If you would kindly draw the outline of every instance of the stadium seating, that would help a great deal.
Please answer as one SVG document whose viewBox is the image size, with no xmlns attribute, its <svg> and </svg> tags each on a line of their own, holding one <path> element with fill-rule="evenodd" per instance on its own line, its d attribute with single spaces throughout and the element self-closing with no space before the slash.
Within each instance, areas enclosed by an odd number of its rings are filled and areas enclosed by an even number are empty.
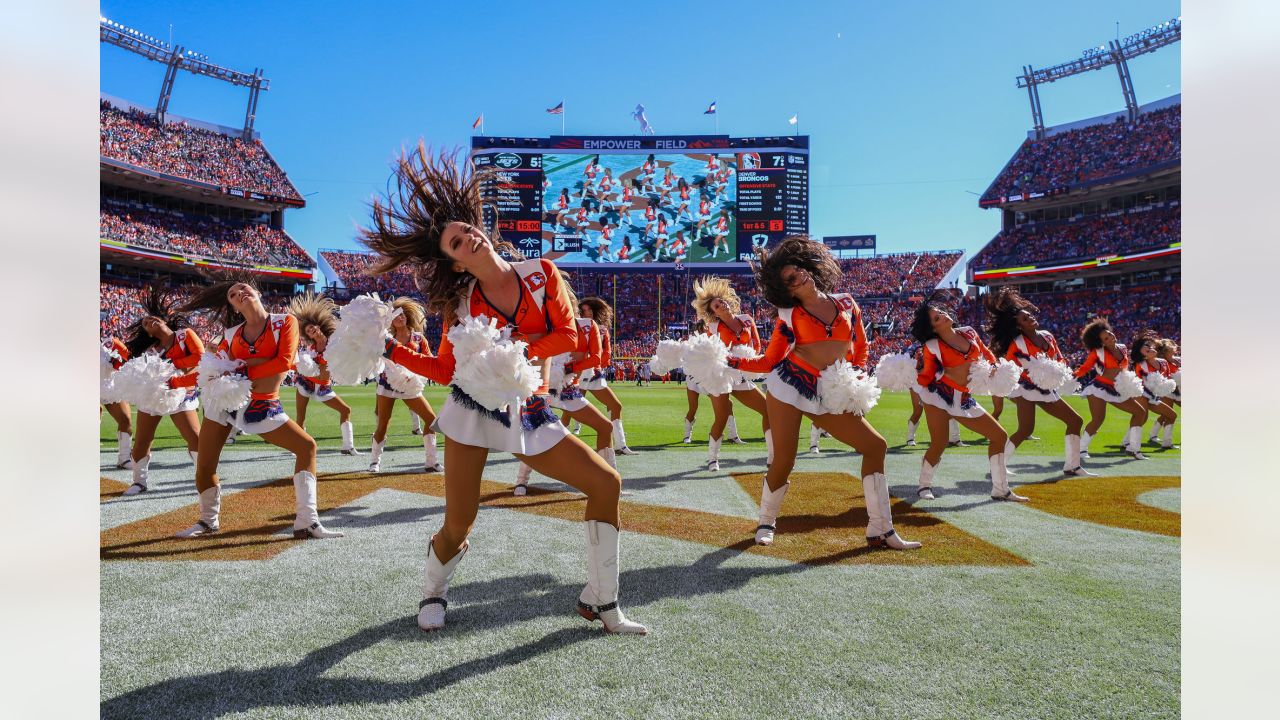
<svg viewBox="0 0 1280 720">
<path fill-rule="evenodd" d="M 990 204 L 1012 195 L 1032 193 L 1051 193 L 1119 178 L 1180 160 L 1180 128 L 1181 108 L 1180 104 L 1141 114 L 1132 125 L 1124 118 L 1054 134 L 1041 140 L 1026 140 L 981 197 L 980 204 Z"/>
<path fill-rule="evenodd" d="M 973 269 L 998 268 L 1103 257 L 1112 254 L 1125 254 L 1169 245 L 1180 240 L 1180 203 L 1172 203 L 1164 207 L 1137 208 L 1120 214 L 1021 225 L 999 233 L 969 262 Z"/>
<path fill-rule="evenodd" d="M 141 208 L 103 200 L 100 204 L 100 236 L 134 245 L 165 250 L 193 257 L 201 257 L 251 265 L 269 265 L 309 269 L 315 266 L 309 255 L 285 232 L 262 224 L 224 221 L 208 217 L 173 213 L 152 208 Z"/>
<path fill-rule="evenodd" d="M 248 141 L 210 130 L 190 126 L 184 122 L 159 124 L 153 114 L 134 110 L 121 110 L 104 100 L 100 102 L 100 156 L 159 172 L 210 184 L 247 190 L 302 201 L 296 190 L 259 140 Z"/>
</svg>

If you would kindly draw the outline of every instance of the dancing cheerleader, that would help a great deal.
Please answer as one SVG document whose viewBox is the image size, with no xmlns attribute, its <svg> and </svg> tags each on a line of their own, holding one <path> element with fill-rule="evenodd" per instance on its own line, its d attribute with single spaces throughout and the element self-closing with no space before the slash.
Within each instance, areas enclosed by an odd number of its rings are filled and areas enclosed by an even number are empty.
<svg viewBox="0 0 1280 720">
<path fill-rule="evenodd" d="M 600 352 L 594 377 L 579 382 L 580 387 L 605 405 L 612 428 L 612 437 L 616 454 L 627 455 L 639 454 L 628 446 L 622 419 L 623 406 L 617 396 L 608 385 L 604 370 L 610 366 L 612 359 L 612 342 L 609 328 L 613 326 L 614 312 L 610 305 L 601 298 L 592 296 L 580 299 L 578 306 L 580 319 L 592 320 L 599 329 L 600 339 Z"/>
<path fill-rule="evenodd" d="M 127 402 L 107 397 L 101 397 L 101 404 L 116 423 L 117 429 L 118 450 L 116 467 L 120 469 L 132 469 L 131 449 L 133 432 L 131 408 Z M 130 356 L 125 344 L 117 338 L 111 337 L 103 345 L 103 355 L 109 355 L 109 361 L 113 372 L 118 371 L 123 364 L 129 360 Z"/>
<path fill-rule="evenodd" d="M 1164 399 L 1171 406 L 1181 406 L 1180 383 L 1180 367 L 1181 361 L 1177 344 L 1172 339 L 1164 338 L 1156 342 L 1157 351 L 1160 358 L 1165 361 L 1166 375 L 1177 382 L 1176 388 Z M 1158 421 L 1153 422 L 1151 434 L 1149 440 L 1153 443 L 1157 441 L 1158 434 L 1163 426 L 1166 444 L 1172 445 L 1172 425 L 1164 426 Z"/>
<path fill-rule="evenodd" d="M 193 378 L 195 369 L 204 351 L 203 343 L 195 332 L 187 326 L 187 316 L 173 311 L 173 305 L 154 285 L 150 290 L 143 306 L 145 315 L 126 329 L 128 356 L 138 357 L 149 351 L 155 350 L 176 368 L 185 372 L 168 380 L 168 388 L 185 387 L 184 376 Z M 163 416 L 145 412 L 140 407 L 138 411 L 137 434 L 132 444 L 133 482 L 122 495 L 131 496 L 147 490 L 152 445 L 156 430 Z M 176 409 L 167 414 L 185 442 L 192 462 L 196 464 L 200 423 L 197 411 L 199 404 L 197 391 L 191 387 Z"/>
<path fill-rule="evenodd" d="M 818 378 L 826 368 L 843 359 L 857 367 L 867 363 L 867 345 L 860 309 L 850 294 L 831 294 L 842 276 L 839 266 L 823 244 L 800 235 L 785 238 L 775 250 L 757 249 L 759 262 L 753 266 L 756 281 L 766 301 L 778 308 L 778 318 L 765 354 L 755 358 L 728 357 L 729 366 L 747 372 L 768 372 L 767 419 L 775 430 L 775 453 L 764 481 L 756 539 L 757 544 L 772 544 L 776 530 L 775 523 L 789 485 L 789 475 L 795 463 L 801 417 L 806 417 L 840 441 L 862 453 L 861 473 L 869 519 L 866 534 L 869 546 L 902 549 L 920 548 L 921 543 L 902 540 L 893 529 L 887 480 L 883 468 L 888 444 L 862 415 L 850 412 L 830 413 L 823 404 Z"/>
<path fill-rule="evenodd" d="M 707 394 L 698 383 L 686 374 L 686 384 L 687 411 L 684 420 L 684 437 L 681 443 L 692 444 L 692 432 L 701 396 Z M 695 333 L 706 333 L 706 322 L 698 320 L 690 332 Z"/>
<path fill-rule="evenodd" d="M 1159 355 L 1158 344 L 1161 340 L 1153 330 L 1139 333 L 1134 339 L 1130 351 L 1130 358 L 1137 376 L 1144 381 L 1148 375 L 1154 373 L 1164 377 L 1169 377 L 1173 374 L 1168 368 L 1168 364 Z M 1165 449 L 1173 449 L 1172 429 L 1178 415 L 1173 409 L 1171 403 L 1165 401 L 1164 397 L 1158 396 L 1149 389 L 1144 382 L 1143 396 L 1136 398 L 1147 411 L 1157 416 L 1153 426 L 1162 429 L 1165 435 L 1160 445 Z"/>
<path fill-rule="evenodd" d="M 218 345 L 218 355 L 238 363 L 251 385 L 250 399 L 246 407 L 236 411 L 213 411 L 206 405 L 205 420 L 200 427 L 196 463 L 195 482 L 199 497 L 199 518 L 194 525 L 178 533 L 179 538 L 205 537 L 220 530 L 220 485 L 217 470 L 223 446 L 233 428 L 252 434 L 295 455 L 293 479 L 296 513 L 293 529 L 294 538 L 341 538 L 344 533 L 327 530 L 320 522 L 317 506 L 316 443 L 301 427 L 287 416 L 279 398 L 279 389 L 287 372 L 293 367 L 298 348 L 298 324 L 296 318 L 286 313 L 268 313 L 252 276 L 245 273 L 227 280 L 217 281 L 196 293 L 178 312 L 211 311 L 226 329 Z M 194 384 L 196 377 L 187 376 L 184 385 Z"/>
<path fill-rule="evenodd" d="M 1141 450 L 1141 435 L 1148 413 L 1136 397 L 1125 398 L 1117 391 L 1115 380 L 1121 371 L 1128 369 L 1130 360 L 1126 347 L 1118 342 L 1106 318 L 1098 317 L 1086 324 L 1081 333 L 1082 343 L 1088 352 L 1084 362 L 1074 375 L 1080 380 L 1093 373 L 1079 393 L 1088 399 L 1090 418 L 1082 434 L 1081 452 L 1083 457 L 1088 457 L 1089 445 L 1105 419 L 1108 403 L 1130 414 L 1130 424 L 1123 443 L 1123 449 L 1135 459 L 1146 459 Z"/>
<path fill-rule="evenodd" d="M 593 374 L 600 363 L 602 348 L 599 329 L 592 319 L 578 317 L 576 321 L 577 329 L 576 347 L 573 351 L 554 357 L 551 362 L 564 364 L 562 372 L 556 373 L 565 379 L 560 387 L 549 387 L 550 407 L 564 411 L 563 423 L 567 425 L 570 420 L 586 425 L 596 432 L 596 451 L 612 468 L 617 469 L 615 451 L 613 447 L 612 426 L 608 419 L 586 399 L 579 383 L 582 374 Z M 518 467 L 514 495 L 525 496 L 532 468 L 527 463 L 521 462 Z M 563 291 L 568 297 L 570 307 L 579 307 L 580 303 L 567 282 Z"/>
<path fill-rule="evenodd" d="M 1047 331 L 1039 329 L 1037 317 L 1038 308 L 1011 286 L 1004 286 L 997 292 L 988 294 L 985 302 L 989 320 L 987 328 L 995 353 L 1026 368 L 1037 357 L 1060 363 L 1065 371 L 1065 359 L 1053 335 Z M 1009 396 L 1016 408 L 1017 427 L 1004 446 L 1006 466 L 1022 442 L 1030 437 L 1035 427 L 1036 408 L 1040 409 L 1064 423 L 1066 430 L 1063 472 L 1068 475 L 1086 476 L 1092 474 L 1082 467 L 1080 456 L 1083 419 L 1059 394 L 1058 390 L 1040 387 L 1034 382 L 1028 370 L 1024 369 L 1013 392 Z"/>
<path fill-rule="evenodd" d="M 738 295 L 727 278 L 712 276 L 704 276 L 693 284 L 694 299 L 690 302 L 699 319 L 705 323 L 707 334 L 720 340 L 733 354 L 735 348 L 742 347 L 741 356 L 759 355 L 761 343 L 754 319 L 749 315 L 740 313 L 741 305 Z M 709 471 L 719 471 L 719 454 L 723 436 L 731 414 L 733 397 L 760 415 L 767 451 L 767 464 L 772 463 L 774 452 L 769 416 L 764 394 L 748 379 L 739 375 L 728 394 L 709 394 L 714 416 L 708 442 L 709 448 L 707 467 Z M 737 437 L 736 426 L 731 436 Z"/>
<path fill-rule="evenodd" d="M 433 312 L 443 314 L 446 329 L 483 315 L 514 338 L 529 343 L 525 353 L 541 372 L 541 387 L 520 406 L 511 405 L 505 412 L 486 409 L 455 385 L 435 424 L 446 437 L 445 468 L 446 507 L 443 525 L 429 542 L 418 626 L 427 631 L 444 627 L 448 584 L 468 546 L 467 538 L 477 515 L 482 474 L 490 451 L 509 452 L 541 473 L 575 487 L 587 496 L 585 518 L 589 580 L 578 601 L 577 610 L 587 620 L 600 619 L 609 632 L 644 634 L 647 628 L 626 618 L 619 607 L 619 474 L 564 426 L 547 407 L 549 359 L 576 348 L 577 325 L 565 283 L 554 264 L 544 259 L 506 261 L 498 250 L 520 256 L 507 242 L 496 245 L 483 230 L 482 174 L 459 168 L 453 155 L 430 158 L 421 143 L 416 150 L 399 159 L 395 170 L 396 193 L 373 204 L 372 228 L 362 232 L 362 241 L 384 258 L 374 269 L 382 274 L 410 261 L 418 266 L 418 280 Z M 446 331 L 437 358 L 418 353 L 397 342 L 387 343 L 390 359 L 441 384 L 454 381 L 455 353 Z"/>
<path fill-rule="evenodd" d="M 332 386 L 327 362 L 323 356 L 329 339 L 338 326 L 337 307 L 333 300 L 323 295 L 316 295 L 309 292 L 291 299 L 288 310 L 297 322 L 314 353 L 314 362 L 318 369 L 318 374 L 307 376 L 298 370 L 295 384 L 297 424 L 305 430 L 305 422 L 308 405 L 313 398 L 338 412 L 342 442 L 342 453 L 346 455 L 360 455 L 354 444 L 354 432 L 351 420 L 351 408 L 337 395 Z"/>
<path fill-rule="evenodd" d="M 922 346 L 923 366 L 917 377 L 916 392 L 925 405 L 925 414 L 930 433 L 930 444 L 922 460 L 918 489 L 919 498 L 935 499 L 931 484 L 938 464 L 948 445 L 941 439 L 948 436 L 948 421 L 953 418 L 960 424 L 984 436 L 988 441 L 988 452 L 992 481 L 991 498 L 998 500 L 1024 502 L 1028 499 L 1013 492 L 1008 485 L 1005 448 L 1008 440 L 1007 431 L 971 396 L 968 385 L 972 363 L 984 359 L 994 367 L 998 361 L 972 327 L 955 327 L 956 312 L 949 295 L 943 292 L 935 292 L 916 308 L 911 328 L 912 335 Z"/>
<path fill-rule="evenodd" d="M 388 378 L 388 371 L 384 370 L 378 377 L 376 392 L 376 413 L 377 425 L 372 438 L 369 472 L 380 472 L 380 461 L 385 448 L 387 434 L 396 401 L 400 400 L 417 416 L 423 421 L 424 470 L 428 473 L 438 473 L 443 471 L 443 466 L 439 463 L 436 434 L 431 428 L 437 417 L 432 407 L 424 397 L 420 388 L 412 388 L 408 391 L 394 388 Z M 390 330 L 397 342 L 419 354 L 430 356 L 431 352 L 428 342 L 422 333 L 425 328 L 425 311 L 422 305 L 409 298 L 401 297 L 394 300 L 391 305 L 395 313 Z M 397 368 L 387 368 L 394 373 Z"/>
</svg>

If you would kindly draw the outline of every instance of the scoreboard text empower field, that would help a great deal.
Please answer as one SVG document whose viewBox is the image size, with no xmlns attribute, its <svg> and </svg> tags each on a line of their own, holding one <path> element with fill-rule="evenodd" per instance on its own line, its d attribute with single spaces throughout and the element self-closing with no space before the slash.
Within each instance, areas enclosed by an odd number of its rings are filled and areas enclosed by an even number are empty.
<svg viewBox="0 0 1280 720">
<path fill-rule="evenodd" d="M 566 265 L 625 263 L 730 263 L 745 260 L 756 246 L 775 244 L 789 234 L 808 233 L 809 152 L 807 136 L 736 138 L 719 135 L 684 136 L 552 136 L 544 138 L 472 137 L 471 159 L 477 168 L 494 171 L 484 190 L 497 209 L 500 234 L 529 257 L 544 256 Z"/>
</svg>

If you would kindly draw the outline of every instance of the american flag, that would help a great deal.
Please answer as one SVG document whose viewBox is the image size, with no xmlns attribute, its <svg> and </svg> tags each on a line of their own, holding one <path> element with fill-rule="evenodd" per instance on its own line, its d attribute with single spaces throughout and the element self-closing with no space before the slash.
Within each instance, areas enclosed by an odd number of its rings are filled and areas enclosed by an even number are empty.
<svg viewBox="0 0 1280 720">
<path fill-rule="evenodd" d="M 552 108 L 546 110 L 546 113 L 556 115 L 563 114 L 564 108 L 564 103 L 562 100 L 558 105 Z"/>
<path fill-rule="evenodd" d="M 713 101 L 708 108 L 703 114 L 717 114 L 717 102 Z"/>
<path fill-rule="evenodd" d="M 483 114 L 482 112 L 473 123 L 472 129 L 476 129 L 482 126 L 483 122 Z"/>
</svg>

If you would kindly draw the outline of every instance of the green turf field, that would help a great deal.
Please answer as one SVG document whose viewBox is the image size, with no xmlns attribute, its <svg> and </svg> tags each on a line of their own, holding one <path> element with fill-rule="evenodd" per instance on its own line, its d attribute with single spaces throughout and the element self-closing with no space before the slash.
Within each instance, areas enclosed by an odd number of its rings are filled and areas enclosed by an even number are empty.
<svg viewBox="0 0 1280 720">
<path fill-rule="evenodd" d="M 1117 448 L 1128 417 L 1112 409 L 1086 463 L 1099 477 L 1061 479 L 1062 427 L 1045 415 L 1012 464 L 1012 484 L 1033 501 L 1019 506 L 990 501 L 984 444 L 964 430 L 969 447 L 949 449 L 936 472 L 937 501 L 915 502 L 916 476 L 928 434 L 922 427 L 918 447 L 904 447 L 907 395 L 887 392 L 869 418 L 889 441 L 888 473 L 898 530 L 926 547 L 913 553 L 866 552 L 857 456 L 826 439 L 822 455 L 799 458 L 773 549 L 761 551 L 750 543 L 765 452 L 757 418 L 738 408 L 745 446 L 725 446 L 719 474 L 701 469 L 712 408 L 703 402 L 691 446 L 681 444 L 684 387 L 619 385 L 630 445 L 641 454 L 618 459 L 624 477 L 621 606 L 652 631 L 647 638 L 607 636 L 572 613 L 586 573 L 580 502 L 559 483 L 534 475 L 535 494 L 517 501 L 508 493 L 516 468 L 510 455 L 491 455 L 481 512 L 450 592 L 448 627 L 425 635 L 415 625 L 427 539 L 442 519 L 440 476 L 421 476 L 422 451 L 403 406 L 396 409 L 382 475 L 363 474 L 368 456 L 341 456 L 336 413 L 312 404 L 307 425 L 318 441 L 322 518 L 343 540 L 292 541 L 291 456 L 254 438 L 243 438 L 223 453 L 223 532 L 206 542 L 168 540 L 195 519 L 191 466 L 171 425 L 162 424 L 153 459 L 151 491 L 131 498 L 118 497 L 131 474 L 114 469 L 115 425 L 104 415 L 102 427 L 101 697 L 103 718 L 615 717 L 640 718 L 1171 718 L 1179 715 L 1180 452 L 1148 447 L 1148 461 L 1129 460 Z M 372 388 L 340 388 L 353 409 L 357 441 L 367 453 L 373 402 Z M 435 387 L 427 397 L 438 408 L 444 391 Z M 1003 424 L 1014 429 L 1011 403 Z"/>
</svg>

